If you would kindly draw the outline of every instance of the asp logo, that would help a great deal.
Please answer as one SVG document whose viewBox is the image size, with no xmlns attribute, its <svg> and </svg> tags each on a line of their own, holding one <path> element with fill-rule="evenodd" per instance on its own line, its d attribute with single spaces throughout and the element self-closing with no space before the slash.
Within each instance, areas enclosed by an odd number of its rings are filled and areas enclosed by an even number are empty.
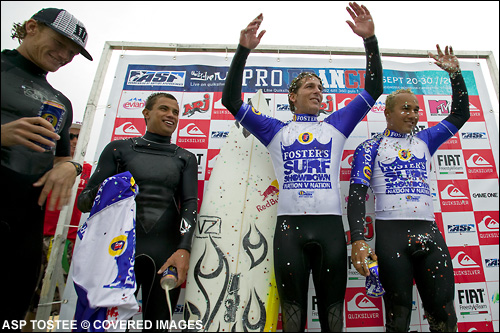
<svg viewBox="0 0 500 333">
<path fill-rule="evenodd" d="M 127 85 L 136 86 L 172 86 L 183 87 L 185 84 L 186 71 L 161 71 L 139 70 L 131 70 L 127 79 Z"/>
</svg>

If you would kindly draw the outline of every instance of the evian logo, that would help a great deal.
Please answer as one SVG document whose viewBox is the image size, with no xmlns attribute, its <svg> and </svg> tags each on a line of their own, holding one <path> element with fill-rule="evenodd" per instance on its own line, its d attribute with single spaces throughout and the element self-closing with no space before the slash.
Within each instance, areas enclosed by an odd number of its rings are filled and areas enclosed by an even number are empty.
<svg viewBox="0 0 500 333">
<path fill-rule="evenodd" d="M 145 101 L 140 98 L 137 98 L 135 97 L 130 99 L 123 104 L 123 107 L 126 109 L 143 109 L 145 106 Z"/>
<path fill-rule="evenodd" d="M 367 296 L 360 292 L 359 292 L 347 303 L 347 307 L 348 311 L 377 311 L 379 310 L 371 301 Z"/>
<path fill-rule="evenodd" d="M 481 221 L 478 225 L 478 230 L 481 232 L 491 232 L 495 231 L 498 232 L 499 230 L 499 222 L 497 221 L 489 215 L 486 215 Z"/>
<path fill-rule="evenodd" d="M 139 136 L 142 135 L 132 123 L 133 122 L 125 122 L 117 128 L 115 130 L 115 135 L 135 136 Z"/>
<path fill-rule="evenodd" d="M 468 199 L 468 197 L 464 194 L 456 187 L 452 184 L 448 184 L 445 189 L 441 192 L 441 198 L 444 200 L 463 199 Z"/>
<path fill-rule="evenodd" d="M 179 131 L 179 136 L 190 137 L 206 137 L 206 135 L 201 131 L 197 125 L 193 123 L 190 123 L 187 125 Z"/>
<path fill-rule="evenodd" d="M 459 251 L 455 256 L 452 261 L 453 267 L 456 269 L 472 268 L 476 268 L 480 267 L 471 257 L 464 252 L 463 251 Z"/>
<path fill-rule="evenodd" d="M 473 153 L 466 162 L 467 166 L 468 167 L 472 168 L 473 167 L 492 167 L 492 165 L 486 160 L 478 154 L 477 153 Z"/>
<path fill-rule="evenodd" d="M 385 103 L 381 101 L 377 101 L 372 108 L 371 111 L 375 113 L 383 113 L 385 110 Z"/>
</svg>

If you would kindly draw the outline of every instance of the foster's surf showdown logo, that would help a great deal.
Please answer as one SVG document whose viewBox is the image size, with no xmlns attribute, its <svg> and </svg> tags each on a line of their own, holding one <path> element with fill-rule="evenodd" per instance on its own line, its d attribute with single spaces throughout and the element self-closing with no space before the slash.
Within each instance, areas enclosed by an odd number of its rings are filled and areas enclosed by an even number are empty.
<svg viewBox="0 0 500 333">
<path fill-rule="evenodd" d="M 281 146 L 282 157 L 284 162 L 284 180 L 283 189 L 299 189 L 297 190 L 327 189 L 331 189 L 331 175 L 329 174 L 332 140 L 325 144 L 321 144 L 314 138 L 312 133 L 301 133 L 293 144 L 289 146 Z"/>
</svg>

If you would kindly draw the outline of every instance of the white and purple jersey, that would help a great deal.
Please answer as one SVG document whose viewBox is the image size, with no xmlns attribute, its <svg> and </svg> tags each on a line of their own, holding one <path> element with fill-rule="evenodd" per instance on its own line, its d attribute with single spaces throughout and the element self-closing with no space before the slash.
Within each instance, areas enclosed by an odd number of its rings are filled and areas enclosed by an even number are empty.
<svg viewBox="0 0 500 333">
<path fill-rule="evenodd" d="M 319 215 L 342 215 L 339 178 L 341 157 L 345 141 L 357 125 L 369 111 L 376 101 L 364 89 L 358 96 L 345 107 L 332 114 L 323 121 L 318 121 L 317 115 L 295 114 L 293 121 L 285 123 L 277 119 L 263 115 L 248 104 L 243 103 L 235 118 L 260 141 L 267 147 L 271 156 L 275 172 L 279 185 L 278 215 L 300 215 L 304 214 Z"/>
<path fill-rule="evenodd" d="M 442 144 L 458 132 L 457 127 L 448 121 L 444 120 L 437 125 L 419 132 L 415 135 L 403 134 L 386 129 L 383 133 L 377 135 L 371 139 L 367 140 L 357 147 L 353 158 L 351 176 L 351 184 L 359 184 L 371 187 L 375 197 L 375 211 L 377 219 L 388 220 L 402 219 L 407 220 L 423 220 L 434 221 L 433 204 L 428 173 L 432 156 Z"/>
<path fill-rule="evenodd" d="M 84 320 L 127 320 L 140 310 L 134 295 L 137 286 L 134 270 L 136 240 L 135 231 L 135 198 L 138 192 L 138 187 L 129 171 L 108 178 L 104 181 L 97 194 L 89 218 L 79 229 L 78 236 L 81 241 L 75 249 L 73 257 L 73 280 L 78 296 L 78 301 L 75 313 L 75 319 L 78 325 Z M 90 331 L 94 331 L 94 327 L 90 327 Z"/>
</svg>

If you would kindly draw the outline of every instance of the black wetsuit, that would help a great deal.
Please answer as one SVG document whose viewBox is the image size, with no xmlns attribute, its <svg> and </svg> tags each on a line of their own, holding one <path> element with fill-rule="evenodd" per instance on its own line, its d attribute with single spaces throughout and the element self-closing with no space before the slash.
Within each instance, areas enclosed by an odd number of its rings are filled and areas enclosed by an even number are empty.
<svg viewBox="0 0 500 333">
<path fill-rule="evenodd" d="M 46 72 L 24 57 L 16 50 L 3 50 L 1 56 L 1 121 L 2 125 L 24 117 L 36 117 L 43 102 L 48 100 L 53 101 L 63 106 L 65 110 L 61 127 L 58 132 L 61 137 L 55 149 L 41 153 L 20 145 L 6 147 L 2 146 L 1 161 L 1 172 L 3 193 L 2 200 L 2 211 L 0 227 L 0 252 L 3 256 L 2 284 L 5 288 L 0 307 L 0 325 L 4 318 L 8 320 L 23 320 L 35 289 L 40 270 L 42 251 L 43 226 L 45 207 L 40 207 L 37 203 L 43 187 L 33 187 L 33 183 L 53 167 L 54 157 L 70 157 L 69 129 L 73 115 L 71 103 L 62 93 L 52 87 L 46 80 Z"/>
<path fill-rule="evenodd" d="M 311 213 L 326 211 L 325 207 L 318 207 L 318 202 L 325 202 L 324 195 L 321 201 L 310 199 L 310 204 L 293 202 L 282 215 L 279 207 L 273 247 L 276 282 L 281 304 L 283 323 L 283 331 L 303 331 L 307 320 L 307 302 L 309 277 L 312 272 L 318 303 L 318 310 L 322 331 L 341 331 L 343 327 L 343 304 L 347 280 L 347 248 L 341 213 Z M 276 156 L 277 165 L 272 157 L 276 172 L 283 164 L 280 148 L 276 148 L 288 134 L 311 128 L 313 135 L 330 141 L 326 149 L 331 153 L 331 165 L 340 163 L 343 142 L 369 110 L 367 99 L 372 99 L 373 104 L 383 91 L 381 59 L 379 54 L 377 40 L 374 36 L 365 40 L 367 67 L 366 88 L 344 110 L 336 112 L 328 117 L 324 123 L 318 122 L 317 117 L 309 115 L 295 116 L 293 122 L 284 124 L 274 119 L 270 120 L 266 117 L 258 118 L 245 105 L 241 99 L 241 93 L 243 70 L 250 50 L 239 45 L 227 76 L 222 98 L 223 105 L 253 134 L 269 149 L 271 156 Z M 331 189 L 338 189 L 339 175 L 332 171 Z M 283 205 L 283 176 L 276 174 L 280 185 L 280 200 Z M 340 199 L 330 201 L 336 212 L 340 212 Z M 297 213 L 286 213 L 295 206 L 305 209 Z M 297 137 L 291 134 L 292 141 Z M 333 193 L 339 198 L 339 194 Z"/>
<path fill-rule="evenodd" d="M 161 276 L 156 273 L 169 257 L 178 249 L 190 250 L 197 217 L 197 197 L 198 193 L 197 162 L 194 154 L 169 142 L 170 138 L 147 132 L 143 137 L 110 142 L 102 152 L 96 170 L 78 199 L 78 208 L 84 212 L 89 212 L 101 183 L 108 177 L 126 171 L 131 173 L 139 187 L 139 193 L 136 198 L 136 250 L 135 271 L 138 287 L 142 285 L 143 309 L 143 320 L 168 320 L 169 316 L 165 293 L 159 283 Z M 181 288 L 176 288 L 170 291 L 171 305 L 175 307 Z"/>
<path fill-rule="evenodd" d="M 452 263 L 447 246 L 434 220 L 432 199 L 428 183 L 431 157 L 439 147 L 457 132 L 470 117 L 468 95 L 463 76 L 459 74 L 451 78 L 453 96 L 451 114 L 435 126 L 419 132 L 415 135 L 407 135 L 388 130 L 358 146 L 353 158 L 348 207 L 348 218 L 352 242 L 363 240 L 366 194 L 369 185 L 373 188 L 376 199 L 376 240 L 375 249 L 378 259 L 380 279 L 386 293 L 384 297 L 387 331 L 403 332 L 409 330 L 412 308 L 413 278 L 416 282 L 431 331 L 457 331 L 457 318 L 454 306 L 455 287 Z M 390 164 L 393 170 L 405 170 L 400 172 L 384 171 Z M 400 151 L 407 151 L 403 158 L 397 157 Z M 362 171 L 370 167 L 369 177 Z"/>
</svg>

